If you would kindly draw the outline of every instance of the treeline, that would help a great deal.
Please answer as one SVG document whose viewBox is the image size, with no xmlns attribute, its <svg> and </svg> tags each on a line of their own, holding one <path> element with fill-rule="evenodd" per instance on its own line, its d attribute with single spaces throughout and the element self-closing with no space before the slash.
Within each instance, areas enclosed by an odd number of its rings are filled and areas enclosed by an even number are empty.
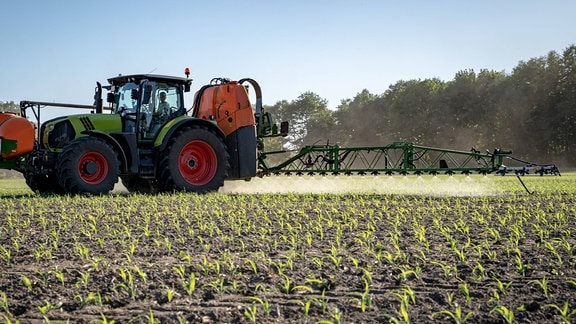
<svg viewBox="0 0 576 324">
<path fill-rule="evenodd" d="M 20 111 L 19 105 L 16 103 L 12 101 L 8 101 L 6 102 L 0 101 L 0 112 L 6 112 L 15 113 L 19 113 Z"/>
<path fill-rule="evenodd" d="M 338 143 L 343 146 L 373 145 L 383 145 L 398 141 L 408 141 L 424 145 L 461 150 L 505 148 L 513 149 L 515 155 L 535 162 L 553 162 L 572 166 L 576 165 L 576 45 L 571 45 L 560 54 L 554 51 L 545 56 L 522 61 L 509 73 L 487 70 L 464 70 L 455 74 L 453 80 L 445 81 L 434 79 L 399 81 L 392 85 L 383 94 L 373 94 L 366 90 L 359 92 L 354 98 L 343 100 L 336 110 L 328 109 L 326 100 L 312 92 L 306 92 L 293 101 L 280 101 L 266 108 L 274 114 L 277 120 L 290 120 L 292 133 L 285 141 L 284 146 L 295 148 L 316 143 Z"/>
</svg>

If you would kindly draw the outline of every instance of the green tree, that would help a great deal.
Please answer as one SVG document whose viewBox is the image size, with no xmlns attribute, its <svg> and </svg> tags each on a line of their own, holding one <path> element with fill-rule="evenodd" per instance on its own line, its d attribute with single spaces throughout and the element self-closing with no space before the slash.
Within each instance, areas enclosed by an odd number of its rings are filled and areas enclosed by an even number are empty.
<svg viewBox="0 0 576 324">
<path fill-rule="evenodd" d="M 572 166 L 576 163 L 576 144 L 574 140 L 576 137 L 576 44 L 565 49 L 559 61 L 560 70 L 558 76 L 558 81 L 555 89 L 551 95 L 551 105 L 549 113 L 550 119 L 550 134 L 548 146 L 548 151 L 554 155 L 562 155 L 566 156 Z"/>
<path fill-rule="evenodd" d="M 293 149 L 298 149 L 304 144 L 310 144 L 325 137 L 326 133 L 333 128 L 334 124 L 332 113 L 327 107 L 327 100 L 312 92 L 305 92 L 299 96 L 296 100 L 289 102 L 285 100 L 277 102 L 274 106 L 270 107 L 269 111 L 277 116 L 276 119 L 289 121 L 290 125 L 290 132 L 286 139 L 288 148 Z"/>
<path fill-rule="evenodd" d="M 330 133 L 334 142 L 338 142 L 342 145 L 376 145 L 374 139 L 382 136 L 381 129 L 378 125 L 385 118 L 380 114 L 385 111 L 379 101 L 380 97 L 371 93 L 365 89 L 360 92 L 352 99 L 343 100 L 333 115 L 334 117 L 335 129 Z"/>
<path fill-rule="evenodd" d="M 386 115 L 387 121 L 387 125 L 380 124 L 381 129 L 387 129 L 387 138 L 391 141 L 403 141 L 414 142 L 422 144 L 432 144 L 436 136 L 439 131 L 438 126 L 443 124 L 445 115 L 441 110 L 442 107 L 439 101 L 439 94 L 445 88 L 445 84 L 438 79 L 427 79 L 421 80 L 400 81 L 390 87 L 384 94 L 384 105 L 389 112 Z"/>
<path fill-rule="evenodd" d="M 12 101 L 8 102 L 4 102 L 0 101 L 0 112 L 4 112 L 17 113 L 17 115 L 20 111 L 19 106 L 15 103 Z"/>
</svg>

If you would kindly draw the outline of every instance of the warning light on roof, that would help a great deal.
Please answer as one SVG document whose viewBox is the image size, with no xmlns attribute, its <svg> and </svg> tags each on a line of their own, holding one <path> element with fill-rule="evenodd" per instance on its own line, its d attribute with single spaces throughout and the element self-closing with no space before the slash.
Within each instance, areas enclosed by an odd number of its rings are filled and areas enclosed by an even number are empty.
<svg viewBox="0 0 576 324">
<path fill-rule="evenodd" d="M 185 74 L 187 78 L 188 78 L 190 74 L 190 70 L 187 66 L 185 69 Z"/>
</svg>

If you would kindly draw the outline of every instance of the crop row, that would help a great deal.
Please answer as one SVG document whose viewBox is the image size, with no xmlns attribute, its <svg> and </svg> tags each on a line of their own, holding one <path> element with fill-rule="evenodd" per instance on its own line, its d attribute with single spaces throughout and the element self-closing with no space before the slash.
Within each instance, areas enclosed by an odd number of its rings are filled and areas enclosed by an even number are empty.
<svg viewBox="0 0 576 324">
<path fill-rule="evenodd" d="M 512 323 L 513 319 L 571 321 L 576 313 L 576 193 L 571 181 L 559 192 L 542 187 L 539 195 L 531 196 L 518 191 L 507 195 L 468 197 L 444 197 L 362 194 L 263 194 L 259 195 L 231 194 L 194 195 L 177 193 L 151 196 L 119 195 L 96 197 L 3 197 L 0 218 L 0 318 L 8 322 L 33 320 L 138 321 L 154 322 L 217 321 L 237 321 L 252 322 L 293 320 L 303 322 L 380 321 L 402 322 L 499 320 Z"/>
</svg>

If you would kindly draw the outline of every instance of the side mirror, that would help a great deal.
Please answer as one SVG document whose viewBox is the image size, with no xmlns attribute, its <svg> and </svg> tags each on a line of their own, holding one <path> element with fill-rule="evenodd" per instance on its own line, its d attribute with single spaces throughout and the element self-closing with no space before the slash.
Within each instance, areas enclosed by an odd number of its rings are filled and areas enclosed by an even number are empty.
<svg viewBox="0 0 576 324">
<path fill-rule="evenodd" d="M 190 82 L 186 82 L 184 86 L 184 92 L 190 92 L 191 88 L 191 79 Z"/>
<path fill-rule="evenodd" d="M 280 125 L 280 135 L 284 137 L 288 135 L 289 131 L 289 122 L 287 121 L 282 121 Z"/>
<path fill-rule="evenodd" d="M 106 99 L 108 103 L 114 103 L 115 99 L 115 94 L 111 92 L 109 92 L 107 93 L 107 97 Z"/>
<path fill-rule="evenodd" d="M 266 112 L 261 115 L 259 123 L 259 126 L 261 134 L 266 135 L 267 135 L 270 133 L 271 129 L 271 117 L 269 112 Z"/>
<path fill-rule="evenodd" d="M 138 91 L 137 89 L 132 89 L 131 92 L 131 99 L 134 100 L 138 100 L 139 96 Z"/>
</svg>

